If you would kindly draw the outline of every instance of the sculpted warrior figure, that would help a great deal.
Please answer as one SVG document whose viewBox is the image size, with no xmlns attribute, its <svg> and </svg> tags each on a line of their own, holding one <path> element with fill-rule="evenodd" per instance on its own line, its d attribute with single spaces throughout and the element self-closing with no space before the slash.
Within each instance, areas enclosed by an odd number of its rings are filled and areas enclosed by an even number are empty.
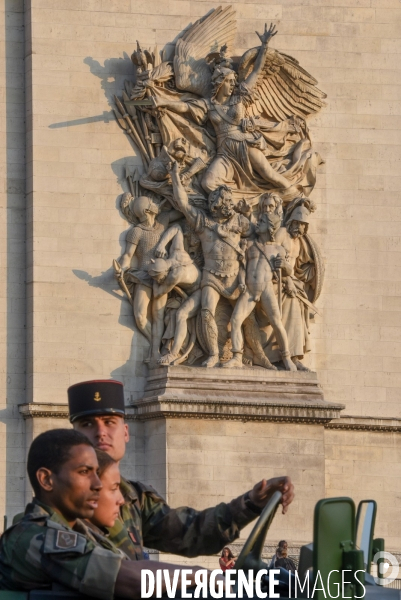
<svg viewBox="0 0 401 600">
<path fill-rule="evenodd" d="M 152 263 L 148 273 L 154 279 L 153 292 L 156 299 L 165 296 L 175 288 L 179 287 L 179 293 L 184 294 L 184 300 L 175 315 L 174 341 L 170 351 L 158 360 L 158 364 L 167 365 L 177 362 L 187 334 L 187 322 L 198 313 L 201 303 L 201 292 L 200 288 L 201 278 L 201 271 L 184 248 L 184 237 L 181 227 L 177 224 L 165 231 L 154 253 L 157 257 Z M 171 241 L 168 254 L 166 248 Z"/>
<path fill-rule="evenodd" d="M 298 370 L 308 371 L 309 370 L 301 361 L 305 354 L 310 351 L 309 317 L 310 311 L 317 313 L 316 307 L 311 302 L 316 300 L 320 292 L 323 273 L 323 267 L 319 251 L 310 236 L 307 235 L 310 219 L 311 209 L 315 206 L 306 198 L 302 203 L 295 207 L 287 217 L 285 227 L 281 227 L 275 235 L 276 242 L 286 248 L 287 254 L 287 259 L 291 266 L 291 272 L 284 283 L 283 292 L 282 320 L 287 334 L 291 358 Z M 276 268 L 285 269 L 287 262 L 278 257 L 275 262 Z M 274 341 L 274 334 L 273 331 L 267 343 L 271 350 Z"/>
<path fill-rule="evenodd" d="M 204 152 L 203 161 L 201 157 L 195 157 L 190 156 L 190 145 L 185 138 L 181 137 L 173 141 L 168 148 L 164 145 L 159 155 L 151 160 L 146 173 L 141 177 L 140 182 L 142 187 L 151 191 L 162 195 L 167 198 L 172 198 L 172 190 L 170 178 L 167 167 L 172 160 L 176 160 L 178 164 L 181 175 L 181 181 L 191 195 L 199 200 L 203 200 L 203 195 L 191 186 L 191 181 L 197 173 L 201 171 L 205 168 L 208 161 L 208 156 Z"/>
<path fill-rule="evenodd" d="M 160 211 L 160 207 L 150 198 L 146 196 L 140 196 L 133 199 L 132 210 L 139 223 L 129 230 L 126 237 L 126 247 L 116 271 L 117 280 L 136 284 L 133 296 L 133 311 L 136 323 L 139 330 L 151 344 L 151 357 L 156 360 L 160 355 L 160 345 L 163 333 L 163 324 L 164 310 L 167 299 L 167 294 L 152 298 L 153 281 L 149 274 L 149 269 L 155 256 L 155 249 L 162 235 L 170 223 L 182 217 L 182 214 L 175 210 L 167 211 Z M 148 307 L 151 302 L 152 324 L 147 318 Z M 135 254 L 137 265 L 131 269 L 131 262 Z"/>
<path fill-rule="evenodd" d="M 172 162 L 170 169 L 176 208 L 182 211 L 201 242 L 204 259 L 204 263 L 201 284 L 201 317 L 202 337 L 209 357 L 202 364 L 206 367 L 216 367 L 219 363 L 218 331 L 215 319 L 216 308 L 220 297 L 227 298 L 232 306 L 245 288 L 243 274 L 245 253 L 241 239 L 248 237 L 252 232 L 250 221 L 243 215 L 235 212 L 230 188 L 223 185 L 210 194 L 208 199 L 209 211 L 205 211 L 189 204 L 187 193 L 180 180 L 178 165 Z M 273 368 L 263 350 L 255 317 L 251 315 L 244 323 L 246 341 L 253 355 L 253 363 L 268 368 Z M 195 303 L 186 305 L 193 308 L 191 314 L 195 313 Z M 198 299 L 197 291 L 195 298 Z"/>
<path fill-rule="evenodd" d="M 274 232 L 280 225 L 282 214 L 280 197 L 275 203 L 274 198 L 261 198 L 259 217 L 256 227 L 257 239 L 249 243 L 246 253 L 246 289 L 237 302 L 231 320 L 231 334 L 233 358 L 222 366 L 227 367 L 242 367 L 243 341 L 241 326 L 259 301 L 271 325 L 280 350 L 282 360 L 286 369 L 292 371 L 297 370 L 290 357 L 287 335 L 282 323 L 280 311 L 273 283 L 279 259 L 280 268 L 286 277 L 291 274 L 292 268 L 286 258 L 287 253 L 284 247 L 274 240 Z M 281 285 L 281 277 L 278 281 Z"/>
<path fill-rule="evenodd" d="M 244 256 L 244 251 L 240 244 L 241 237 L 249 236 L 251 232 L 251 225 L 247 218 L 235 212 L 230 189 L 225 186 L 221 186 L 211 193 L 208 200 L 209 208 L 209 215 L 204 211 L 189 204 L 187 194 L 180 180 L 178 166 L 175 161 L 171 167 L 171 173 L 176 207 L 183 212 L 189 223 L 200 238 L 205 262 L 201 285 L 201 308 L 203 336 L 208 345 L 208 352 L 209 356 L 203 364 L 208 367 L 214 367 L 219 363 L 218 334 L 217 327 L 214 317 L 220 295 L 230 300 L 236 300 L 240 294 L 239 285 L 239 272 Z"/>
</svg>

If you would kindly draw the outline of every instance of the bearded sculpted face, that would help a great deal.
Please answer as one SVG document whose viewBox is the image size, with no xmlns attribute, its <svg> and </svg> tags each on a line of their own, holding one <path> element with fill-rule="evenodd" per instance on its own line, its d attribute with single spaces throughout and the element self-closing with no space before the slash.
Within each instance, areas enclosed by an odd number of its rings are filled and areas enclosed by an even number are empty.
<svg viewBox="0 0 401 600">
<path fill-rule="evenodd" d="M 308 228 L 308 224 L 300 221 L 294 220 L 293 220 L 289 223 L 288 230 L 292 238 L 298 238 L 306 234 Z"/>
<path fill-rule="evenodd" d="M 182 162 L 182 161 L 185 157 L 187 153 L 186 147 L 187 141 L 183 138 L 179 138 L 175 141 L 173 150 L 171 152 L 172 155 L 177 161 Z"/>
<path fill-rule="evenodd" d="M 230 189 L 225 186 L 221 186 L 209 195 L 209 209 L 213 216 L 217 218 L 222 218 L 227 219 L 231 217 L 234 213 L 234 205 L 232 199 L 232 194 Z"/>
</svg>

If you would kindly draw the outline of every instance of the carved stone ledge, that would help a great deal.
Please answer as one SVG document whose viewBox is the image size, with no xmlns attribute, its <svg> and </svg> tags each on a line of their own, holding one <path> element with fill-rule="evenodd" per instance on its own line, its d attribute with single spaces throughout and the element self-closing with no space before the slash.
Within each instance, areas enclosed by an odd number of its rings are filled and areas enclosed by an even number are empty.
<svg viewBox="0 0 401 600">
<path fill-rule="evenodd" d="M 391 418 L 379 418 L 343 415 L 337 420 L 326 424 L 325 428 L 330 429 L 357 430 L 383 432 L 401 432 L 401 419 Z"/>
<path fill-rule="evenodd" d="M 319 384 L 315 373 L 278 371 L 270 371 L 260 368 L 228 369 L 208 369 L 196 367 L 177 366 L 150 369 L 143 398 L 133 405 L 138 420 L 145 420 L 163 418 L 173 418 L 222 419 L 227 420 L 325 423 L 333 419 L 337 419 L 344 406 L 340 404 L 329 403 L 324 400 L 322 388 Z"/>
<path fill-rule="evenodd" d="M 25 420 L 33 418 L 44 418 L 67 419 L 69 418 L 68 405 L 64 404 L 38 403 L 28 403 L 19 405 L 19 412 Z M 135 407 L 127 406 L 126 409 L 126 420 L 136 420 L 136 411 Z"/>
<path fill-rule="evenodd" d="M 19 405 L 19 412 L 25 420 L 31 418 L 47 418 L 68 419 L 68 404 L 35 403 L 27 403 Z"/>
</svg>

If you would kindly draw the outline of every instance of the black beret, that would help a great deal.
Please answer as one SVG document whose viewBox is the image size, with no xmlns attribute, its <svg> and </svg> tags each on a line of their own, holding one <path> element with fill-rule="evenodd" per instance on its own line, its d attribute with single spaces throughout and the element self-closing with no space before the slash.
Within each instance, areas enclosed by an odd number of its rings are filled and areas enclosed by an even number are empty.
<svg viewBox="0 0 401 600">
<path fill-rule="evenodd" d="M 72 422 L 85 416 L 90 416 L 114 414 L 125 416 L 124 390 L 122 382 L 112 380 L 96 380 L 78 383 L 73 385 L 68 388 L 68 401 L 70 417 L 70 421 Z"/>
</svg>

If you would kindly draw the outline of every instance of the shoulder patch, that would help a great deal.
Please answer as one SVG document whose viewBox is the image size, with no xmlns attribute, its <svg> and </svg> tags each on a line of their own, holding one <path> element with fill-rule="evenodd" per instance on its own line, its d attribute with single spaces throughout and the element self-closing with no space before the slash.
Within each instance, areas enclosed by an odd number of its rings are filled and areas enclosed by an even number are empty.
<svg viewBox="0 0 401 600">
<path fill-rule="evenodd" d="M 84 554 L 87 546 L 87 539 L 85 536 L 75 532 L 57 528 L 48 527 L 46 533 L 44 542 L 43 553 L 47 554 L 72 552 L 79 554 Z"/>
<path fill-rule="evenodd" d="M 55 544 L 56 548 L 64 549 L 68 549 L 75 548 L 78 542 L 78 535 L 79 534 L 65 531 L 58 531 L 57 533 L 56 540 Z"/>
</svg>

